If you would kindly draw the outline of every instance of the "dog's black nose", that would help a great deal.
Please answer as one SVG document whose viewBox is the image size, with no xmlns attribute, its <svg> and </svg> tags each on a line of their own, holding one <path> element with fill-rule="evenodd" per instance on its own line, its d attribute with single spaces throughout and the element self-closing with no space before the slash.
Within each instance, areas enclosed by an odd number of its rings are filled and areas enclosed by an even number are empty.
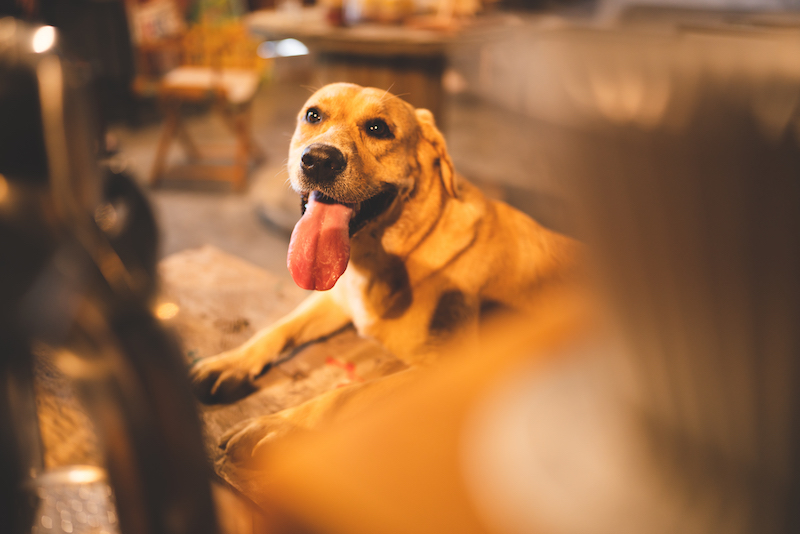
<svg viewBox="0 0 800 534">
<path fill-rule="evenodd" d="M 302 170 L 306 177 L 316 182 L 330 182 L 346 168 L 346 160 L 342 152 L 333 146 L 317 143 L 309 146 L 305 149 L 301 157 L 301 164 Z"/>
</svg>

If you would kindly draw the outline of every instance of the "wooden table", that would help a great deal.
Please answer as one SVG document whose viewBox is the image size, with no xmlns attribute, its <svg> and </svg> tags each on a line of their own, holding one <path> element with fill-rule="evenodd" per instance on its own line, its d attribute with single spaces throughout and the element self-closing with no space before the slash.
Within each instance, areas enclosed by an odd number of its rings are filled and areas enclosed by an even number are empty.
<svg viewBox="0 0 800 534">
<path fill-rule="evenodd" d="M 333 27 L 325 21 L 324 11 L 318 8 L 305 8 L 295 11 L 260 10 L 247 15 L 245 23 L 252 33 L 270 40 L 296 38 L 304 42 L 315 56 L 314 84 L 319 86 L 329 83 L 344 81 L 389 90 L 415 106 L 430 109 L 440 121 L 443 113 L 443 92 L 441 80 L 446 64 L 446 51 L 455 36 L 444 32 L 400 26 L 363 23 L 348 27 Z"/>
</svg>

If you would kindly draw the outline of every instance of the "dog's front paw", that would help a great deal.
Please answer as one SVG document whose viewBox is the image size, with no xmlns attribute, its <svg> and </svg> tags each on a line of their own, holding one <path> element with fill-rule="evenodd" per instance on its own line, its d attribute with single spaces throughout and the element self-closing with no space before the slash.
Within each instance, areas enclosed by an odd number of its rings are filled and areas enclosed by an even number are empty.
<svg viewBox="0 0 800 534">
<path fill-rule="evenodd" d="M 286 419 L 278 415 L 268 415 L 248 420 L 235 426 L 223 435 L 218 446 L 223 450 L 230 461 L 241 466 L 257 463 L 260 455 L 264 453 L 269 443 L 294 431 L 298 428 Z"/>
<path fill-rule="evenodd" d="M 196 397 L 205 404 L 230 403 L 245 397 L 258 389 L 253 382 L 262 374 L 266 364 L 254 365 L 247 355 L 235 350 L 199 360 L 189 370 L 189 374 L 191 385 Z"/>
</svg>

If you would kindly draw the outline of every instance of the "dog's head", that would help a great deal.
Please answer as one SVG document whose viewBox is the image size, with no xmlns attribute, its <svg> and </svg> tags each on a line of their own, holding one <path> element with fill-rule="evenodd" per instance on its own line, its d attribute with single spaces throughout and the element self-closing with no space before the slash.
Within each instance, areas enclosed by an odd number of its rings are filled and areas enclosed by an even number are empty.
<svg viewBox="0 0 800 534">
<path fill-rule="evenodd" d="M 456 196 L 455 175 L 441 135 L 435 126 L 431 112 L 422 109 L 416 110 L 409 104 L 382 90 L 341 83 L 325 86 L 312 95 L 300 112 L 290 147 L 288 170 L 292 187 L 301 194 L 304 216 L 296 227 L 290 247 L 289 265 L 296 282 L 309 289 L 329 289 L 344 271 L 349 257 L 349 237 L 368 225 L 379 221 L 395 202 L 402 201 L 418 186 L 417 180 L 436 180 L 449 195 Z"/>
</svg>

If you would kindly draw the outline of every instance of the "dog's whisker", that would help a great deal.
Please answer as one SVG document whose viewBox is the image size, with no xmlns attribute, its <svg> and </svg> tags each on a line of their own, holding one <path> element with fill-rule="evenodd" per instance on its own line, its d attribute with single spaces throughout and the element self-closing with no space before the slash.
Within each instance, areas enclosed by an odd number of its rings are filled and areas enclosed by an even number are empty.
<svg viewBox="0 0 800 534">
<path fill-rule="evenodd" d="M 379 103 L 383 103 L 385 101 L 384 100 L 391 90 L 395 84 L 396 83 L 392 83 L 389 87 L 384 93 L 381 98 L 380 97 Z"/>
<path fill-rule="evenodd" d="M 307 90 L 312 93 L 314 93 L 319 90 L 320 87 L 321 89 L 321 86 L 317 86 L 317 87 L 309 85 L 301 85 L 301 87 Z"/>
<path fill-rule="evenodd" d="M 411 93 L 402 93 L 394 95 L 393 95 L 388 99 L 386 100 L 387 102 L 393 99 L 411 95 Z"/>
</svg>

